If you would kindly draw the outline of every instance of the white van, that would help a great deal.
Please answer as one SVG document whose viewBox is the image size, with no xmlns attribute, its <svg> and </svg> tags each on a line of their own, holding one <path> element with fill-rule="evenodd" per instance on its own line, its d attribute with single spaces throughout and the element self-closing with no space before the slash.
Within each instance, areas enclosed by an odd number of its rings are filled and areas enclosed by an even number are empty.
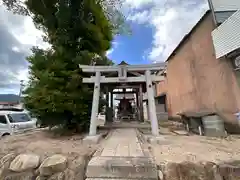
<svg viewBox="0 0 240 180">
<path fill-rule="evenodd" d="M 28 130 L 36 128 L 36 120 L 32 119 L 31 118 L 28 113 L 24 112 L 25 111 L 20 112 L 12 111 L 0 111 L 0 137 L 2 137 L 8 135 L 12 135 L 16 133 L 20 133 L 25 131 Z"/>
</svg>

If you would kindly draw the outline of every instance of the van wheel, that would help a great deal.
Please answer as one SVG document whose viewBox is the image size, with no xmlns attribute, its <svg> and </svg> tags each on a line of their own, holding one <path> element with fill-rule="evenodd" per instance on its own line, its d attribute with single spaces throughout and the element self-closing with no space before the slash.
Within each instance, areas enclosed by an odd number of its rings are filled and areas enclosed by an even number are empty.
<svg viewBox="0 0 240 180">
<path fill-rule="evenodd" d="M 41 128 L 41 124 L 37 122 L 36 125 L 37 128 Z"/>
<path fill-rule="evenodd" d="M 6 137 L 10 135 L 9 133 L 6 133 L 2 135 L 2 137 Z"/>
</svg>

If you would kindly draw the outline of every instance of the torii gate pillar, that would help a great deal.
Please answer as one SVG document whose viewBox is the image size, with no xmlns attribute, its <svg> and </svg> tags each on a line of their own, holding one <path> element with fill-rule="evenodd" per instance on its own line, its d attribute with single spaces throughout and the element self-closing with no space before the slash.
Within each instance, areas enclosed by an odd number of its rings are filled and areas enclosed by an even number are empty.
<svg viewBox="0 0 240 180">
<path fill-rule="evenodd" d="M 148 105 L 151 124 L 152 134 L 156 136 L 160 135 L 159 134 L 158 119 L 157 121 L 156 107 L 155 103 L 154 94 L 152 83 L 151 74 L 149 70 L 146 70 L 145 73 L 146 80 L 146 84 L 148 100 Z"/>
<path fill-rule="evenodd" d="M 92 104 L 91 119 L 89 133 L 90 136 L 95 136 L 96 134 L 97 127 L 98 113 L 99 104 L 100 88 L 100 80 L 101 74 L 98 70 L 96 73 L 96 75 L 94 87 L 93 102 Z"/>
<path fill-rule="evenodd" d="M 89 132 L 89 139 L 93 139 L 98 134 L 96 133 L 97 127 L 97 120 L 99 104 L 100 88 L 100 83 L 111 83 L 117 85 L 123 83 L 146 83 L 147 92 L 148 98 L 148 105 L 151 124 L 152 132 L 153 136 L 159 136 L 158 122 L 156 113 L 156 109 L 154 96 L 154 92 L 152 84 L 154 82 L 158 82 L 164 79 L 166 77 L 155 75 L 157 74 L 151 74 L 152 71 L 159 71 L 165 69 L 165 63 L 155 63 L 157 64 L 141 65 L 133 65 L 121 64 L 117 66 L 97 66 L 79 65 L 83 72 L 95 73 L 95 75 L 88 78 L 83 78 L 83 83 L 94 83 L 94 90 L 92 108 L 91 116 L 91 120 Z M 101 72 L 106 73 L 118 72 L 118 77 L 111 77 L 101 76 Z M 128 72 L 129 72 L 136 76 L 128 76 Z M 138 99 L 141 100 L 143 99 Z"/>
</svg>

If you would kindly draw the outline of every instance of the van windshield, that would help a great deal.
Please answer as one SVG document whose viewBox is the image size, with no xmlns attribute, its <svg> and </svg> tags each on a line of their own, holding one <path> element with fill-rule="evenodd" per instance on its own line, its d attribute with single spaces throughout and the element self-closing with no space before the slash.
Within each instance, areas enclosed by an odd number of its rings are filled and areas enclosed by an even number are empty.
<svg viewBox="0 0 240 180">
<path fill-rule="evenodd" d="M 12 123 L 22 122 L 26 122 L 31 121 L 30 116 L 29 118 L 28 114 L 24 113 L 17 113 L 15 114 L 8 114 L 9 121 Z"/>
</svg>

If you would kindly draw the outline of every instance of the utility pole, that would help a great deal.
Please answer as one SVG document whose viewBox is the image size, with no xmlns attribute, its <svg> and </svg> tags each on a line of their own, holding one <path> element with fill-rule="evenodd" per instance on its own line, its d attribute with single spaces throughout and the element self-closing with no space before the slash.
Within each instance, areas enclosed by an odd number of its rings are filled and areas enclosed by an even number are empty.
<svg viewBox="0 0 240 180">
<path fill-rule="evenodd" d="M 216 26 L 217 26 L 217 22 L 215 14 L 215 12 L 212 0 L 208 0 L 209 7 L 211 11 L 213 17 L 213 21 L 215 25 Z"/>
<path fill-rule="evenodd" d="M 24 81 L 22 80 L 21 79 L 20 84 L 19 97 L 19 104 L 21 101 L 21 97 L 24 85 Z"/>
</svg>

